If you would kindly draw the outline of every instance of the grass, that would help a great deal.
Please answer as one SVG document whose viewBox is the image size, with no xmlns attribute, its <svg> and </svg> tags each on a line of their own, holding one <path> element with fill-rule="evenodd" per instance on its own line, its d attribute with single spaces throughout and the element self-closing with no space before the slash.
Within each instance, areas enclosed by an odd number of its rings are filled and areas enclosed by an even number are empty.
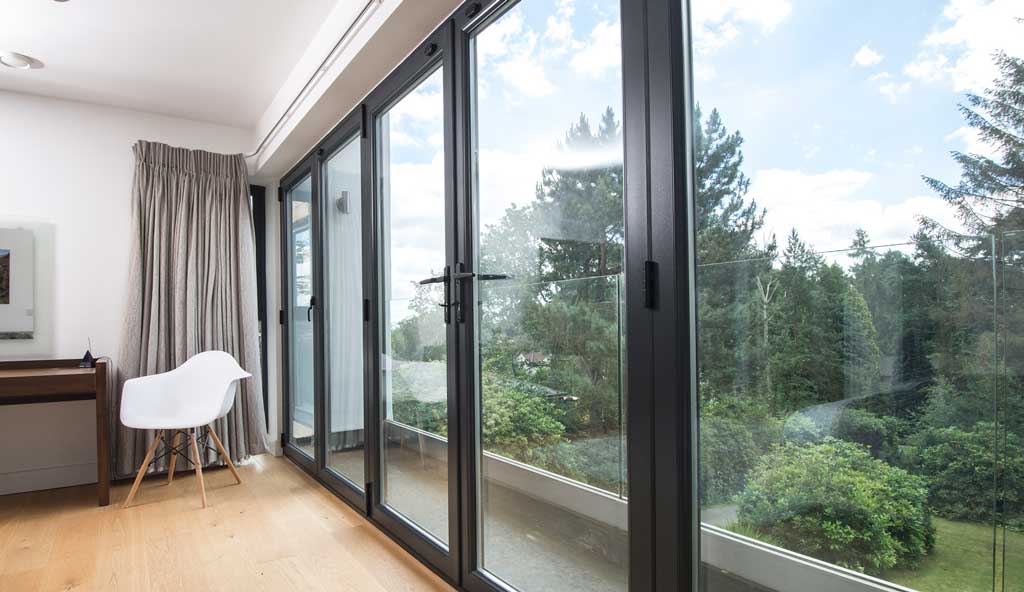
<svg viewBox="0 0 1024 592">
<path fill-rule="evenodd" d="M 914 569 L 890 570 L 880 577 L 889 581 L 923 592 L 969 592 L 992 591 L 992 554 L 993 528 L 982 524 L 959 522 L 935 518 L 936 534 L 936 544 L 934 550 Z M 1007 531 L 1005 543 L 1005 590 L 1024 590 L 1024 533 Z M 1001 554 L 1003 549 L 1002 530 L 1000 530 L 997 552 Z M 997 580 L 997 590 L 1001 589 L 1002 580 Z M 1003 563 L 1000 556 L 999 570 Z"/>
</svg>

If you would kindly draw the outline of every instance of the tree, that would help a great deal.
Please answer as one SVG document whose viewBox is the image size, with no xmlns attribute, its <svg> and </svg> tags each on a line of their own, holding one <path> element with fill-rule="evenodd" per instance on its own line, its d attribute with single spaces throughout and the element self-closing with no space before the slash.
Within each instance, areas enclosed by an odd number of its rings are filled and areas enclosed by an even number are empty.
<svg viewBox="0 0 1024 592">
<path fill-rule="evenodd" d="M 773 293 L 766 285 L 772 283 L 772 262 L 775 257 L 774 237 L 759 249 L 755 239 L 764 222 L 764 212 L 747 194 L 750 182 L 743 172 L 742 134 L 726 128 L 718 111 L 714 109 L 704 120 L 699 105 L 693 117 L 702 124 L 694 127 L 694 147 L 695 199 L 697 232 L 698 296 L 697 300 L 699 368 L 703 393 L 710 397 L 751 397 L 767 380 L 767 351 L 765 341 L 752 339 L 754 335 L 764 335 L 765 317 L 770 317 Z"/>
<path fill-rule="evenodd" d="M 1024 91 L 1024 59 L 997 52 L 994 59 L 1001 75 L 984 95 L 968 93 L 966 105 L 960 105 L 960 110 L 967 124 L 978 132 L 981 139 L 996 152 L 995 157 L 954 151 L 951 156 L 960 165 L 962 173 L 960 182 L 954 187 L 925 175 L 924 181 L 956 210 L 960 219 L 969 231 L 978 234 L 1001 234 L 1007 230 L 1018 230 L 1024 227 Z M 932 220 L 925 220 L 926 228 L 954 238 L 959 238 Z"/>
</svg>

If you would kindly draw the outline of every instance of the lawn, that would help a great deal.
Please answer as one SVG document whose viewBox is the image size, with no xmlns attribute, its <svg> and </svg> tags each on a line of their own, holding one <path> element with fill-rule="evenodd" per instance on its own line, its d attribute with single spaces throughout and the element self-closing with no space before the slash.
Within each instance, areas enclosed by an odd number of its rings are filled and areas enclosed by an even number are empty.
<svg viewBox="0 0 1024 592">
<path fill-rule="evenodd" d="M 992 590 L 992 552 L 993 530 L 991 526 L 935 518 L 936 534 L 936 546 L 932 553 L 915 570 L 892 570 L 881 576 L 887 580 L 923 592 L 976 592 Z M 997 580 L 996 590 L 1024 590 L 1024 533 L 1007 531 L 1005 545 L 1005 588 L 1001 588 L 1002 580 Z M 1002 553 L 1002 531 L 1000 531 L 998 551 Z"/>
</svg>

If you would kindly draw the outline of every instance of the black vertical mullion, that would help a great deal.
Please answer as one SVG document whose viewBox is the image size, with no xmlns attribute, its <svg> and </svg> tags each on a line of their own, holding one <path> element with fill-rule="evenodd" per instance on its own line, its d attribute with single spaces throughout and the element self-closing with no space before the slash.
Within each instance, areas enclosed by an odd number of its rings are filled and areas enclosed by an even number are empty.
<svg viewBox="0 0 1024 592">
<path fill-rule="evenodd" d="M 457 581 L 461 581 L 459 552 L 462 546 L 460 526 L 460 446 L 461 436 L 460 421 L 460 376 L 466 364 L 466 359 L 462 358 L 457 308 L 449 308 L 451 323 L 447 326 L 448 414 L 448 518 L 449 534 L 448 539 L 451 574 Z M 459 271 L 460 231 L 464 226 L 458 214 L 457 200 L 464 200 L 464 191 L 457 191 L 456 178 L 456 154 L 462 139 L 456 137 L 455 81 L 456 77 L 453 56 L 454 31 L 453 24 L 449 21 L 440 27 L 441 35 L 443 100 L 444 152 L 445 206 L 447 221 L 445 230 L 447 264 L 453 272 Z M 449 286 L 454 299 L 460 299 L 461 285 L 467 283 L 450 281 L 456 285 Z"/>
<path fill-rule="evenodd" d="M 471 587 L 471 574 L 476 570 L 478 541 L 476 525 L 477 497 L 476 437 L 475 366 L 476 362 L 475 343 L 476 281 L 465 281 L 456 293 L 461 309 L 454 320 L 457 324 L 459 357 L 464 366 L 458 376 L 458 406 L 460 410 L 459 438 L 457 442 L 462 479 L 457 483 L 461 502 L 458 508 L 460 581 L 464 588 Z M 457 142 L 456 161 L 456 218 L 462 221 L 462 229 L 457 238 L 457 258 L 465 267 L 465 271 L 476 271 L 473 245 L 475 228 L 471 204 L 474 198 L 474 186 L 472 176 L 472 151 L 475 144 L 472 138 L 470 87 L 471 83 L 468 35 L 463 30 L 458 19 L 454 28 L 452 56 L 454 75 L 454 125 Z"/>
<path fill-rule="evenodd" d="M 314 414 L 314 468 L 319 475 L 324 469 L 326 461 L 326 444 L 325 429 L 328 424 L 325 414 L 326 378 L 325 357 L 326 345 L 325 340 L 326 334 L 324 324 L 325 319 L 326 297 L 324 286 L 324 257 L 326 250 L 323 227 L 323 174 L 322 170 L 324 149 L 320 147 L 311 159 L 311 184 L 312 188 L 310 209 L 311 221 L 311 236 L 314 244 L 311 253 L 313 260 L 313 280 L 312 293 L 315 300 L 313 308 L 313 336 L 314 378 L 313 382 Z"/>
<path fill-rule="evenodd" d="M 688 3 L 684 0 L 645 0 L 647 15 L 646 24 L 649 120 L 649 162 L 651 209 L 651 257 L 657 272 L 656 296 L 651 334 L 653 350 L 653 408 L 658 412 L 653 415 L 654 461 L 653 590 L 696 590 L 698 585 L 699 539 L 699 515 L 697 505 L 697 450 L 695 270 L 694 259 L 695 232 L 691 167 L 692 105 L 689 46 L 686 34 Z"/>
<path fill-rule="evenodd" d="M 361 133 L 361 169 L 363 220 L 362 224 L 364 317 L 363 322 L 364 366 L 364 446 L 366 509 L 367 515 L 372 515 L 374 505 L 380 502 L 379 429 L 380 413 L 375 404 L 380 388 L 380 347 L 378 333 L 380 309 L 379 305 L 378 252 L 378 195 L 373 136 L 374 128 L 365 104 L 360 107 Z"/>
<path fill-rule="evenodd" d="M 627 465 L 629 489 L 628 515 L 629 537 L 629 587 L 631 591 L 654 591 L 655 551 L 655 499 L 663 493 L 656 489 L 654 459 L 659 449 L 653 425 L 656 412 L 654 401 L 653 372 L 652 310 L 644 307 L 645 298 L 643 277 L 650 256 L 650 156 L 649 147 L 651 122 L 648 101 L 647 8 L 645 3 L 623 0 L 621 8 L 623 89 L 624 179 L 626 243 L 625 264 L 627 349 L 626 353 L 627 417 Z"/>
</svg>

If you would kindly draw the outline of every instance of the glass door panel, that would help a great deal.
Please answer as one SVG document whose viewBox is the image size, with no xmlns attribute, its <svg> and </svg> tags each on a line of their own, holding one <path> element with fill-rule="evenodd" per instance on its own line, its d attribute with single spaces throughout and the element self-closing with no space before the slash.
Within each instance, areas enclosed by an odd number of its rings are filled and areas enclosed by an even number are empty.
<svg viewBox="0 0 1024 592">
<path fill-rule="evenodd" d="M 443 71 L 440 67 L 413 88 L 377 119 L 380 200 L 381 290 L 381 395 L 384 403 L 381 430 L 381 502 L 417 526 L 447 548 L 449 536 L 448 431 L 448 349 L 444 307 L 447 286 L 445 271 L 447 263 L 444 146 Z"/>
<path fill-rule="evenodd" d="M 314 299 L 313 236 L 312 178 L 308 176 L 288 192 L 288 204 L 287 213 L 290 217 L 289 234 L 290 306 L 289 343 L 289 442 L 311 459 L 315 457 L 314 444 L 314 431 L 316 424 L 314 399 L 315 383 L 314 317 L 313 312 Z"/>
<path fill-rule="evenodd" d="M 327 393 L 326 414 L 328 421 L 326 467 L 362 489 L 366 481 L 364 463 L 363 314 L 361 156 L 359 139 L 356 135 L 323 163 L 323 215 L 324 267 L 326 292 L 325 313 L 326 334 L 325 368 Z"/>
<path fill-rule="evenodd" d="M 476 310 L 477 504 L 477 564 L 490 575 L 524 592 L 560 589 L 570 580 L 575 589 L 617 591 L 628 589 L 628 547 L 624 369 L 624 214 L 621 68 L 619 64 L 619 1 L 606 0 L 569 7 L 549 0 L 523 0 L 471 38 L 474 202 L 477 306 Z M 588 53 L 573 45 L 572 31 L 593 31 L 607 46 L 608 56 Z M 529 82 L 523 80 L 523 55 L 537 61 Z M 569 38 L 547 35 L 553 21 Z M 540 39 L 538 48 L 525 47 L 525 39 Z"/>
<path fill-rule="evenodd" d="M 856 7 L 820 4 L 812 13 L 789 7 L 762 21 L 715 0 L 692 0 L 694 99 L 692 147 L 696 221 L 696 287 L 702 590 L 713 592 L 751 586 L 771 590 L 829 590 L 856 583 L 863 589 L 891 589 L 981 591 L 1020 589 L 1020 550 L 1022 450 L 1019 438 L 1020 383 L 1010 364 L 1019 342 L 1012 283 L 998 284 L 1000 231 L 1019 230 L 1020 218 L 1005 210 L 1000 163 L 1020 162 L 1004 139 L 1008 96 L 1019 96 L 1020 81 L 988 51 L 977 55 L 972 79 L 960 81 L 960 70 L 936 64 L 964 64 L 968 54 L 959 50 L 980 41 L 1000 50 L 1000 27 L 1016 28 L 1011 16 L 994 16 L 989 27 L 970 30 L 940 54 L 929 45 L 944 32 L 906 28 L 907 21 L 960 30 L 962 15 L 933 4 L 860 2 Z M 1012 248 L 1003 268 L 1012 277 Z M 963 91 L 994 96 L 964 98 Z"/>
</svg>

